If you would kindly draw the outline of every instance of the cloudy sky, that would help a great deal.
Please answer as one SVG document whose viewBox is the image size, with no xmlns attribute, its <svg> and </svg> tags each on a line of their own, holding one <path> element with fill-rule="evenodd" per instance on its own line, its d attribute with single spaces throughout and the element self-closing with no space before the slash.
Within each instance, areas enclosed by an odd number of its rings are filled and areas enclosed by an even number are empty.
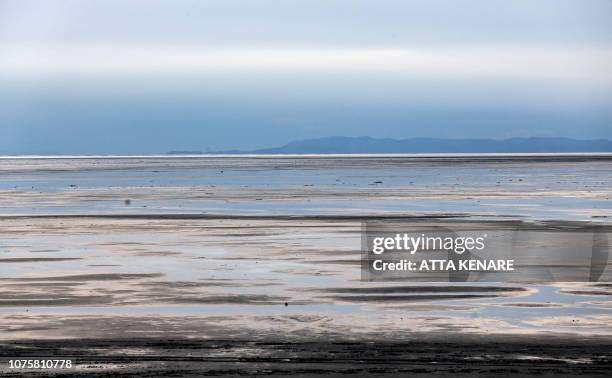
<svg viewBox="0 0 612 378">
<path fill-rule="evenodd" d="M 50 0 L 44 1 L 0 0 L 0 154 L 117 154 L 160 153 L 172 150 L 247 149 L 276 146 L 295 139 L 340 135 L 403 138 L 428 136 L 457 138 L 495 138 L 545 136 L 612 139 L 612 1 L 604 0 L 413 0 L 251 0 L 164 0 Z"/>
</svg>

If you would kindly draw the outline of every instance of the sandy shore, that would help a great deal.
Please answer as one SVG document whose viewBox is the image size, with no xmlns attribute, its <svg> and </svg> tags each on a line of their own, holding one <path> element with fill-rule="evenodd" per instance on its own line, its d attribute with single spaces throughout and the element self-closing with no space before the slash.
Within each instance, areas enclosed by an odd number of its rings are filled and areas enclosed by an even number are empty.
<svg viewBox="0 0 612 378">
<path fill-rule="evenodd" d="M 187 377 L 206 376 L 283 375 L 306 376 L 429 376 L 433 375 L 445 377 L 458 376 L 572 376 L 598 377 L 606 376 L 612 366 L 612 346 L 607 339 L 580 340 L 559 338 L 463 337 L 427 335 L 416 335 L 405 341 L 330 340 L 292 341 L 285 339 L 219 339 L 215 340 L 171 339 L 111 339 L 20 342 L 0 346 L 0 361 L 5 361 L 7 356 L 18 354 L 23 358 L 43 355 L 51 357 L 72 358 L 76 365 L 74 369 L 54 373 L 71 376 L 85 375 L 97 377 L 136 376 L 176 376 Z M 2 376 L 23 376 L 22 374 L 1 369 Z M 39 376 L 43 373 L 29 372 L 30 376 Z"/>
<path fill-rule="evenodd" d="M 402 373 L 475 374 L 600 374 L 610 367 L 612 319 L 609 285 L 604 283 L 540 285 L 478 283 L 449 285 L 364 282 L 360 280 L 359 222 L 350 219 L 191 217 L 9 217 L 0 220 L 3 238 L 0 308 L 1 354 L 6 357 L 75 355 L 79 371 L 104 375 L 178 372 L 182 375 L 291 374 L 398 374 Z"/>
<path fill-rule="evenodd" d="M 610 283 L 561 283 L 546 285 L 494 283 L 442 283 L 371 282 L 361 281 L 360 252 L 361 221 L 392 216 L 407 219 L 550 219 L 606 223 L 610 212 L 610 162 L 573 160 L 556 162 L 494 161 L 424 162 L 393 160 L 383 170 L 378 159 L 343 160 L 331 168 L 320 161 L 258 160 L 250 167 L 245 159 L 211 162 L 199 159 L 127 163 L 90 159 L 85 162 L 68 160 L 10 164 L 0 162 L 4 177 L 0 189 L 0 355 L 4 359 L 27 356 L 74 356 L 79 368 L 65 373 L 134 376 L 170 374 L 181 376 L 259 374 L 383 374 L 493 375 L 600 375 L 610 370 L 612 351 L 612 304 Z M 0 364 L 1 374 L 23 374 L 7 370 L 4 362 Z"/>
</svg>

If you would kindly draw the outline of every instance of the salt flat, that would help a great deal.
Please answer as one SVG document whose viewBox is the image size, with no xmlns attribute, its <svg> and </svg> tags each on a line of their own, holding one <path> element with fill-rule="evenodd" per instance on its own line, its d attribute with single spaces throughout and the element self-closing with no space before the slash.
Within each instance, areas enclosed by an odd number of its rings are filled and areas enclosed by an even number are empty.
<svg viewBox="0 0 612 378">
<path fill-rule="evenodd" d="M 554 362 L 564 355 L 548 338 L 586 342 L 587 346 L 572 352 L 569 361 L 587 359 L 595 371 L 610 363 L 609 345 L 612 338 L 610 283 L 531 285 L 492 283 L 421 284 L 400 282 L 365 282 L 360 280 L 360 222 L 368 217 L 551 220 L 607 224 L 611 215 L 612 170 L 608 158 L 577 157 L 559 158 L 417 158 L 266 158 L 36 159 L 0 159 L 0 306 L 2 355 L 10 357 L 15 342 L 30 353 L 40 347 L 50 354 L 75 353 L 107 359 L 106 373 L 142 368 L 138 355 L 159 355 L 164 347 L 152 345 L 153 340 L 175 340 L 175 344 L 201 351 L 211 345 L 184 346 L 185 340 L 226 340 L 225 356 L 237 362 L 254 352 L 245 346 L 258 342 L 259 354 L 280 356 L 264 345 L 292 345 L 283 358 L 302 358 L 309 367 L 315 359 L 304 343 L 317 343 L 319 350 L 334 350 L 334 343 L 355 342 L 351 348 L 364 348 L 366 341 L 407 354 L 406 340 L 420 340 L 430 346 L 461 334 L 478 345 L 481 340 L 512 340 L 537 345 L 535 356 L 568 369 L 571 363 Z M 110 356 L 127 358 L 129 363 L 118 369 Z M 602 347 L 599 361 L 591 354 L 591 342 Z M 184 361 L 176 369 L 191 369 L 197 361 Z M 411 367 L 427 360 L 421 353 Z M 476 351 L 464 358 L 487 357 Z M 249 369 L 263 369 L 259 359 Z M 331 364 L 330 371 L 350 369 Z M 404 358 L 388 369 L 408 363 Z"/>
</svg>

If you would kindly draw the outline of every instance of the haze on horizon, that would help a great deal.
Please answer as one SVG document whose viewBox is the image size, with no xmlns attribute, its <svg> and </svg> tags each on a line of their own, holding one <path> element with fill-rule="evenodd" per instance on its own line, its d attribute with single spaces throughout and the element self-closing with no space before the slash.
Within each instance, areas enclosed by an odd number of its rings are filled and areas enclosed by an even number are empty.
<svg viewBox="0 0 612 378">
<path fill-rule="evenodd" d="M 583 139 L 612 138 L 612 2 L 605 0 L 467 0 L 399 1 L 303 0 L 209 0 L 87 0 L 0 0 L 0 154 L 134 154 L 200 150 L 257 149 L 282 145 L 292 140 L 336 135 L 402 139 L 415 137 L 494 138 L 547 136 Z"/>
</svg>

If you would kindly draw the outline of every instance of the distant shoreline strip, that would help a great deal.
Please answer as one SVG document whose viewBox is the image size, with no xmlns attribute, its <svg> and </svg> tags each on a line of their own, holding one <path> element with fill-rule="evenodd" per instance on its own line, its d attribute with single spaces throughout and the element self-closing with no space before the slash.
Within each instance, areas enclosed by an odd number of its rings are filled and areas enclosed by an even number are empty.
<svg viewBox="0 0 612 378">
<path fill-rule="evenodd" d="M 208 219 L 213 220 L 226 219 L 230 220 L 234 219 L 238 220 L 242 219 L 247 220 L 324 220 L 335 221 L 352 220 L 356 221 L 369 220 L 389 220 L 444 219 L 465 218 L 474 216 L 478 214 L 463 213 L 420 215 L 246 215 L 224 214 L 170 214 L 159 213 L 155 214 L 53 214 L 9 215 L 0 215 L 0 220 L 23 219 L 119 219 L 168 220 L 189 220 Z"/>
<path fill-rule="evenodd" d="M 55 159 L 165 159 L 173 160 L 180 159 L 205 159 L 209 158 L 220 159 L 238 159 L 249 158 L 272 159 L 325 159 L 348 158 L 362 159 L 375 158 L 414 159 L 438 159 L 443 160 L 458 159 L 466 159 L 483 160 L 492 159 L 513 160 L 517 159 L 554 160 L 612 160 L 612 153 L 600 153 L 594 152 L 592 153 L 434 153 L 412 154 L 218 154 L 176 155 L 172 154 L 162 155 L 10 155 L 0 156 L 0 160 Z"/>
</svg>

